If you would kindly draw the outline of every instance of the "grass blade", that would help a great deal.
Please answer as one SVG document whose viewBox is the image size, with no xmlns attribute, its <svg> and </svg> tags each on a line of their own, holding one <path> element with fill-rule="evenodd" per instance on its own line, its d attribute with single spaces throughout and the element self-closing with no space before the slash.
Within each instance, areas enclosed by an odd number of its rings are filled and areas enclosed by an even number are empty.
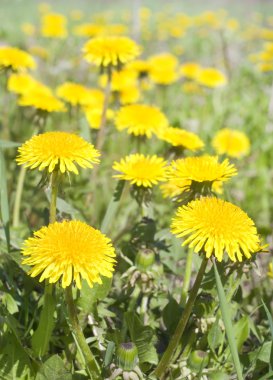
<svg viewBox="0 0 273 380">
<path fill-rule="evenodd" d="M 117 212 L 118 208 L 120 204 L 121 197 L 124 189 L 124 181 L 119 181 L 117 185 L 113 196 L 109 203 L 104 217 L 101 224 L 101 228 L 100 228 L 103 233 L 107 233 L 110 227 L 110 224 L 112 221 Z"/>
<path fill-rule="evenodd" d="M 262 303 L 266 313 L 268 320 L 271 333 L 272 339 L 271 350 L 270 357 L 270 361 L 269 365 L 271 372 L 273 368 L 273 321 L 272 316 L 269 310 L 263 300 L 262 299 Z"/>
<path fill-rule="evenodd" d="M 224 291 L 224 289 L 218 272 L 216 263 L 214 261 L 214 269 L 216 284 L 220 305 L 221 312 L 223 320 L 225 327 L 227 337 L 235 369 L 237 374 L 238 380 L 243 380 L 242 370 L 239 358 L 239 354 L 238 354 L 236 342 L 232 325 L 231 317 L 229 308 Z"/>
<path fill-rule="evenodd" d="M 8 197 L 7 180 L 6 171 L 5 160 L 4 155 L 2 149 L 0 149 L 0 194 L 1 210 L 1 214 L 7 245 L 8 252 L 10 249 L 10 223 L 9 206 Z"/>
</svg>

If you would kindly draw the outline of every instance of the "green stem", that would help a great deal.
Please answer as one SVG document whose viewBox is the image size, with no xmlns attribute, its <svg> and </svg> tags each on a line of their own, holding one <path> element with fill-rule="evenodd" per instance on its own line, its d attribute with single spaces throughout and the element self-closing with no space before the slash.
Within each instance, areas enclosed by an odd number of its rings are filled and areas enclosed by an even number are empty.
<svg viewBox="0 0 273 380">
<path fill-rule="evenodd" d="M 204 275 L 208 260 L 204 258 L 199 269 L 196 279 L 192 288 L 187 302 L 181 318 L 171 339 L 168 346 L 161 359 L 154 373 L 159 379 L 163 379 L 164 374 L 171 362 L 172 357 L 179 343 L 185 329 L 193 308 L 197 295 L 199 289 Z"/>
<path fill-rule="evenodd" d="M 13 213 L 13 227 L 18 227 L 20 222 L 20 210 L 22 195 L 24 183 L 26 172 L 26 168 L 23 166 L 21 166 L 19 174 L 17 186 L 16 190 L 14 206 Z"/>
<path fill-rule="evenodd" d="M 70 323 L 70 328 L 75 342 L 79 347 L 84 359 L 87 371 L 88 371 L 90 378 L 95 380 L 98 379 L 102 379 L 100 372 L 100 370 L 95 358 L 92 353 L 86 341 L 85 337 L 81 328 L 78 320 L 76 307 L 74 303 L 72 292 L 72 285 L 71 285 L 65 289 L 65 298 L 67 306 L 68 311 L 68 315 Z"/>
<path fill-rule="evenodd" d="M 193 249 L 189 249 L 187 256 L 186 263 L 185 274 L 182 289 L 180 304 L 184 307 L 186 303 L 188 292 L 190 284 L 191 275 L 192 269 L 193 251 Z"/>
<path fill-rule="evenodd" d="M 59 183 L 58 178 L 58 169 L 53 171 L 51 179 L 51 197 L 50 204 L 49 217 L 49 221 L 50 223 L 54 223 L 56 220 L 56 207 L 57 203 L 58 187 Z"/>
<path fill-rule="evenodd" d="M 106 125 L 107 115 L 107 111 L 110 99 L 111 91 L 111 77 L 112 77 L 111 73 L 111 69 L 110 67 L 108 73 L 107 78 L 107 82 L 104 93 L 104 100 L 102 113 L 101 120 L 97 137 L 96 144 L 96 149 L 101 150 L 103 146 L 106 134 L 105 125 Z"/>
</svg>

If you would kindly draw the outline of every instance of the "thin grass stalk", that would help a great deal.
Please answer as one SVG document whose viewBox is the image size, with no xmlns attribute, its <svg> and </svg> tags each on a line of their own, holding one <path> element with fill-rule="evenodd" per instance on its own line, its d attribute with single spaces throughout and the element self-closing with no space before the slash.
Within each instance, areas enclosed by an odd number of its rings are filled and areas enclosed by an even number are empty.
<svg viewBox="0 0 273 380">
<path fill-rule="evenodd" d="M 22 196 L 23 191 L 24 183 L 26 172 L 26 168 L 23 166 L 21 166 L 19 174 L 18 181 L 16 189 L 14 206 L 13 213 L 13 227 L 15 228 L 19 226 L 20 222 L 20 211 Z"/>
<path fill-rule="evenodd" d="M 216 283 L 217 290 L 220 304 L 220 308 L 225 328 L 227 339 L 236 372 L 238 380 L 243 380 L 242 370 L 241 366 L 235 338 L 232 323 L 229 306 L 225 295 L 223 286 L 218 271 L 216 262 L 214 262 L 214 271 Z"/>
<path fill-rule="evenodd" d="M 186 263 L 185 274 L 183 282 L 182 290 L 181 294 L 180 305 L 184 307 L 186 303 L 189 289 L 192 271 L 193 250 L 194 249 L 189 249 L 188 253 L 187 254 Z"/>
<path fill-rule="evenodd" d="M 104 100 L 102 113 L 101 120 L 97 136 L 96 145 L 96 149 L 101 150 L 103 146 L 105 140 L 106 134 L 106 128 L 107 112 L 109 104 L 111 92 L 111 81 L 112 75 L 111 68 L 108 69 L 107 78 L 107 82 L 104 93 Z"/>
<path fill-rule="evenodd" d="M 67 306 L 69 320 L 70 324 L 70 328 L 75 342 L 79 347 L 84 359 L 87 371 L 91 379 L 92 380 L 103 380 L 100 373 L 100 369 L 97 362 L 88 345 L 78 320 L 76 307 L 73 299 L 72 288 L 72 284 L 65 289 L 65 298 Z"/>
<path fill-rule="evenodd" d="M 180 320 L 166 350 L 163 355 L 157 367 L 154 372 L 158 379 L 163 379 L 164 374 L 171 364 L 172 358 L 180 341 L 188 322 L 190 316 L 202 281 L 207 265 L 208 259 L 205 257 L 202 262 L 197 275 L 196 279 L 192 288 L 190 292 L 189 297 L 182 315 Z"/>
</svg>

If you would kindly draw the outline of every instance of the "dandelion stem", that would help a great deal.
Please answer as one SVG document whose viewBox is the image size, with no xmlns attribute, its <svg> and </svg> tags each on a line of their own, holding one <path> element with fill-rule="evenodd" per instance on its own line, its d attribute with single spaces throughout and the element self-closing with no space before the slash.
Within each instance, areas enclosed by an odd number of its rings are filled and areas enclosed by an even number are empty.
<svg viewBox="0 0 273 380">
<path fill-rule="evenodd" d="M 111 68 L 109 68 L 108 71 L 107 79 L 107 83 L 105 88 L 104 97 L 103 109 L 102 111 L 101 120 L 97 137 L 96 144 L 96 149 L 101 150 L 103 146 L 106 134 L 105 126 L 107 117 L 107 111 L 109 103 L 111 91 L 111 76 L 112 78 L 111 72 Z"/>
<path fill-rule="evenodd" d="M 199 269 L 196 279 L 190 293 L 189 297 L 182 315 L 180 320 L 166 350 L 163 355 L 154 373 L 159 379 L 163 379 L 164 374 L 166 370 L 169 366 L 171 362 L 172 357 L 179 343 L 184 331 L 192 311 L 197 295 L 199 289 L 204 275 L 208 260 L 204 258 Z"/>
<path fill-rule="evenodd" d="M 20 210 L 22 195 L 24 183 L 26 172 L 26 168 L 23 166 L 21 166 L 19 174 L 18 181 L 16 189 L 15 199 L 13 213 L 13 227 L 18 227 L 20 222 Z"/>
<path fill-rule="evenodd" d="M 58 170 L 54 170 L 52 174 L 51 181 L 51 197 L 50 204 L 49 219 L 50 223 L 54 223 L 56 220 L 56 207 L 57 203 L 58 187 L 59 183 L 58 182 Z"/>
<path fill-rule="evenodd" d="M 91 379 L 102 379 L 100 374 L 100 370 L 98 364 L 89 347 L 86 341 L 85 337 L 81 328 L 78 320 L 76 307 L 73 299 L 72 290 L 72 284 L 65 289 L 65 298 L 67 306 L 68 311 L 68 315 L 70 323 L 70 328 L 74 339 L 82 354 L 83 355 L 87 370 Z"/>
<path fill-rule="evenodd" d="M 193 249 L 189 249 L 188 253 L 187 254 L 186 263 L 185 274 L 182 289 L 180 304 L 184 307 L 186 303 L 188 292 L 190 284 L 191 275 L 192 269 Z"/>
</svg>

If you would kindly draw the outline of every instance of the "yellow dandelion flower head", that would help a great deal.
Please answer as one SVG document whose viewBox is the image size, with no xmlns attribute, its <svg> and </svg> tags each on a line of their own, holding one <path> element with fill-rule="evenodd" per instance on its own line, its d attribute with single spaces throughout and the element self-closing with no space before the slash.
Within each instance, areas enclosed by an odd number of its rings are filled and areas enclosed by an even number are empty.
<svg viewBox="0 0 273 380">
<path fill-rule="evenodd" d="M 135 87 L 139 84 L 138 83 L 137 73 L 131 69 L 129 69 L 126 67 L 121 70 L 113 72 L 111 82 L 111 87 L 112 91 L 122 91 L 129 88 Z M 107 75 L 103 74 L 104 75 L 101 75 L 99 79 L 99 83 L 101 87 L 105 88 L 107 84 Z"/>
<path fill-rule="evenodd" d="M 189 81 L 182 83 L 182 91 L 187 94 L 198 94 L 200 95 L 204 93 L 203 88 L 197 83 L 193 81 Z"/>
<path fill-rule="evenodd" d="M 81 20 L 84 16 L 83 10 L 82 12 L 80 9 L 73 9 L 70 13 L 70 17 L 73 21 L 77 21 Z"/>
<path fill-rule="evenodd" d="M 234 165 L 230 163 L 228 159 L 226 159 L 222 162 L 218 162 L 218 157 L 214 156 L 204 155 L 205 156 L 193 157 L 188 157 L 180 159 L 173 161 L 169 170 L 168 176 L 170 180 L 173 179 L 189 180 L 201 183 L 202 182 L 211 182 L 211 183 L 219 181 L 224 182 L 228 180 L 233 176 L 237 174 L 237 171 Z"/>
<path fill-rule="evenodd" d="M 29 48 L 30 53 L 44 60 L 45 60 L 49 57 L 49 53 L 48 50 L 41 46 L 37 45 L 34 45 Z"/>
<path fill-rule="evenodd" d="M 96 24 L 90 23 L 84 23 L 79 25 L 78 25 L 73 29 L 73 33 L 78 36 L 86 37 L 93 38 L 91 37 L 96 37 L 102 34 L 103 28 L 104 28 L 103 25 Z"/>
<path fill-rule="evenodd" d="M 164 114 L 156 107 L 142 104 L 133 104 L 122 107 L 118 112 L 116 116 L 115 123 L 116 126 L 119 131 L 126 129 L 128 133 L 137 136 L 145 136 L 149 138 L 155 133 L 160 130 L 166 128 L 168 125 L 168 121 Z"/>
<path fill-rule="evenodd" d="M 166 182 L 161 185 L 160 186 L 161 191 L 164 198 L 175 198 L 182 194 L 185 190 L 189 188 L 191 184 L 191 181 L 189 180 L 174 179 Z"/>
<path fill-rule="evenodd" d="M 104 99 L 104 93 L 102 90 L 95 88 L 86 88 L 86 90 L 84 94 L 82 95 L 81 104 L 82 106 L 90 108 L 101 108 L 103 107 Z"/>
<path fill-rule="evenodd" d="M 167 129 L 161 130 L 157 133 L 157 137 L 167 142 L 175 147 L 181 147 L 192 151 L 196 151 L 203 148 L 204 147 L 204 143 L 203 142 L 199 137 L 199 136 L 192 132 L 189 132 L 180 128 L 172 127 L 168 127 Z"/>
<path fill-rule="evenodd" d="M 204 197 L 179 208 L 172 222 L 171 229 L 173 234 L 186 238 L 182 245 L 187 245 L 197 253 L 203 250 L 208 258 L 214 255 L 218 261 L 222 261 L 225 251 L 232 261 L 242 261 L 245 256 L 248 260 L 255 253 L 260 250 L 260 240 L 254 222 L 249 218 L 247 214 L 238 207 L 228 202 L 212 197 Z"/>
<path fill-rule="evenodd" d="M 213 147 L 218 154 L 225 154 L 231 157 L 239 158 L 248 154 L 250 149 L 250 143 L 249 139 L 246 134 L 240 131 L 225 128 L 217 132 L 212 142 Z"/>
<path fill-rule="evenodd" d="M 33 69 L 37 66 L 32 56 L 26 52 L 20 49 L 13 47 L 5 46 L 1 46 L 0 49 L 0 67 L 9 68 L 11 68 L 16 71 L 27 69 Z"/>
<path fill-rule="evenodd" d="M 273 264 L 271 263 L 268 264 L 268 269 L 267 276 L 271 279 L 273 279 Z"/>
<path fill-rule="evenodd" d="M 152 81 L 157 84 L 167 85 L 175 82 L 179 78 L 178 71 L 178 59 L 173 54 L 169 53 L 162 53 L 153 56 L 149 58 L 148 63 L 150 65 L 149 76 Z"/>
<path fill-rule="evenodd" d="M 146 156 L 137 153 L 127 156 L 119 162 L 114 162 L 113 169 L 121 173 L 113 176 L 117 178 L 128 181 L 133 185 L 146 187 L 151 187 L 156 184 L 160 181 L 166 180 L 167 164 L 164 159 L 155 155 L 151 156 Z"/>
<path fill-rule="evenodd" d="M 133 61 L 126 66 L 129 70 L 135 71 L 138 75 L 140 77 L 142 77 L 148 74 L 150 67 L 150 65 L 148 61 L 142 60 L 138 59 L 140 60 L 137 60 Z"/>
<path fill-rule="evenodd" d="M 26 73 L 14 73 L 9 76 L 8 81 L 7 87 L 9 91 L 18 94 L 24 94 L 26 93 L 38 85 L 38 81 L 30 75 Z"/>
<path fill-rule="evenodd" d="M 66 82 L 61 85 L 57 87 L 56 92 L 57 96 L 74 106 L 84 104 L 82 103 L 86 101 L 86 97 L 88 96 L 88 91 L 86 87 L 80 84 L 71 82 Z"/>
<path fill-rule="evenodd" d="M 39 12 L 42 13 L 46 13 L 50 12 L 51 9 L 51 5 L 50 4 L 46 2 L 41 2 L 43 3 L 39 3 L 38 8 Z"/>
<path fill-rule="evenodd" d="M 110 240 L 104 234 L 83 222 L 74 220 L 76 221 L 70 221 L 56 222 L 42 228 L 34 233 L 34 237 L 31 237 L 25 241 L 22 250 L 24 258 L 23 263 L 32 267 L 29 272 L 30 276 L 33 277 L 40 275 L 39 281 L 41 282 L 46 279 L 51 283 L 55 283 L 61 280 L 61 286 L 65 288 L 74 282 L 78 288 L 81 288 L 82 280 L 85 279 L 91 288 L 94 283 L 102 283 L 101 276 L 103 276 L 111 278 L 115 263 L 115 252 Z"/>
<path fill-rule="evenodd" d="M 87 62 L 94 64 L 97 66 L 101 66 L 105 67 L 110 66 L 117 66 L 121 64 L 124 64 L 136 58 L 140 53 L 140 47 L 131 39 L 127 37 L 119 36 L 112 36 L 108 37 L 100 37 L 94 38 L 90 40 L 85 44 L 83 49 L 84 57 Z"/>
<path fill-rule="evenodd" d="M 175 55 L 174 55 L 170 53 L 161 53 L 154 55 L 149 58 L 148 63 L 149 64 L 151 68 L 159 66 L 162 70 L 166 69 L 170 70 L 171 69 L 175 70 L 176 69 L 178 64 L 178 60 Z"/>
<path fill-rule="evenodd" d="M 42 18 L 41 33 L 43 37 L 54 38 L 65 38 L 67 35 L 67 27 L 66 29 L 67 20 L 65 16 L 61 14 L 55 13 L 48 13 L 42 16 Z"/>
<path fill-rule="evenodd" d="M 102 106 L 98 108 L 90 107 L 86 107 L 84 110 L 85 116 L 90 127 L 94 129 L 98 129 L 100 128 L 103 110 Z M 107 120 L 112 120 L 114 117 L 114 111 L 110 109 L 107 109 L 106 116 Z"/>
<path fill-rule="evenodd" d="M 183 179 L 174 177 L 170 179 L 166 182 L 161 185 L 160 186 L 161 191 L 164 198 L 179 198 L 179 196 L 190 189 L 192 182 L 191 180 Z M 219 181 L 215 182 L 213 182 L 212 186 L 212 190 L 214 193 L 221 194 L 223 193 L 223 183 Z"/>
<path fill-rule="evenodd" d="M 33 107 L 39 110 L 45 111 L 50 113 L 51 112 L 65 112 L 66 110 L 63 102 L 62 102 L 52 94 L 50 90 L 45 86 L 39 86 L 32 89 L 26 93 L 22 95 L 22 97 L 18 101 L 18 105 L 26 107 Z"/>
<path fill-rule="evenodd" d="M 233 32 L 239 29 L 240 25 L 238 20 L 234 18 L 231 18 L 226 21 L 226 25 L 227 29 Z"/>
<path fill-rule="evenodd" d="M 204 86 L 211 88 L 224 87 L 227 83 L 227 79 L 225 75 L 220 71 L 214 68 L 203 68 L 199 73 L 197 77 L 196 78 L 197 82 Z"/>
<path fill-rule="evenodd" d="M 21 25 L 21 29 L 24 34 L 28 36 L 32 36 L 34 35 L 36 30 L 35 25 L 34 25 L 30 23 L 24 23 Z"/>
<path fill-rule="evenodd" d="M 187 62 L 181 65 L 179 70 L 182 76 L 191 79 L 196 79 L 198 76 L 201 70 L 201 66 L 197 63 L 193 62 Z"/>
<path fill-rule="evenodd" d="M 76 164 L 83 168 L 92 168 L 94 164 L 98 163 L 100 154 L 94 147 L 94 146 L 75 134 L 57 131 L 59 132 L 49 132 L 34 136 L 17 149 L 19 154 L 16 159 L 16 160 L 19 165 L 24 165 L 33 169 L 37 168 L 41 171 L 45 169 L 50 173 L 57 167 L 61 173 L 71 172 L 78 174 L 78 170 Z"/>
<path fill-rule="evenodd" d="M 273 71 L 273 63 L 269 62 L 260 62 L 262 63 L 258 63 L 256 67 L 257 67 L 258 71 L 263 72 L 261 73 L 269 72 Z"/>
<path fill-rule="evenodd" d="M 133 86 L 125 89 L 120 92 L 120 101 L 122 105 L 125 105 L 135 103 L 138 101 L 139 101 L 141 94 L 139 89 L 137 86 Z"/>
<path fill-rule="evenodd" d="M 75 35 L 87 37 L 91 38 L 98 37 L 116 36 L 126 35 L 128 32 L 128 28 L 126 25 L 122 24 L 107 24 L 107 25 L 100 23 L 99 24 L 93 23 L 83 23 L 83 24 L 76 26 L 73 31 Z"/>
</svg>

